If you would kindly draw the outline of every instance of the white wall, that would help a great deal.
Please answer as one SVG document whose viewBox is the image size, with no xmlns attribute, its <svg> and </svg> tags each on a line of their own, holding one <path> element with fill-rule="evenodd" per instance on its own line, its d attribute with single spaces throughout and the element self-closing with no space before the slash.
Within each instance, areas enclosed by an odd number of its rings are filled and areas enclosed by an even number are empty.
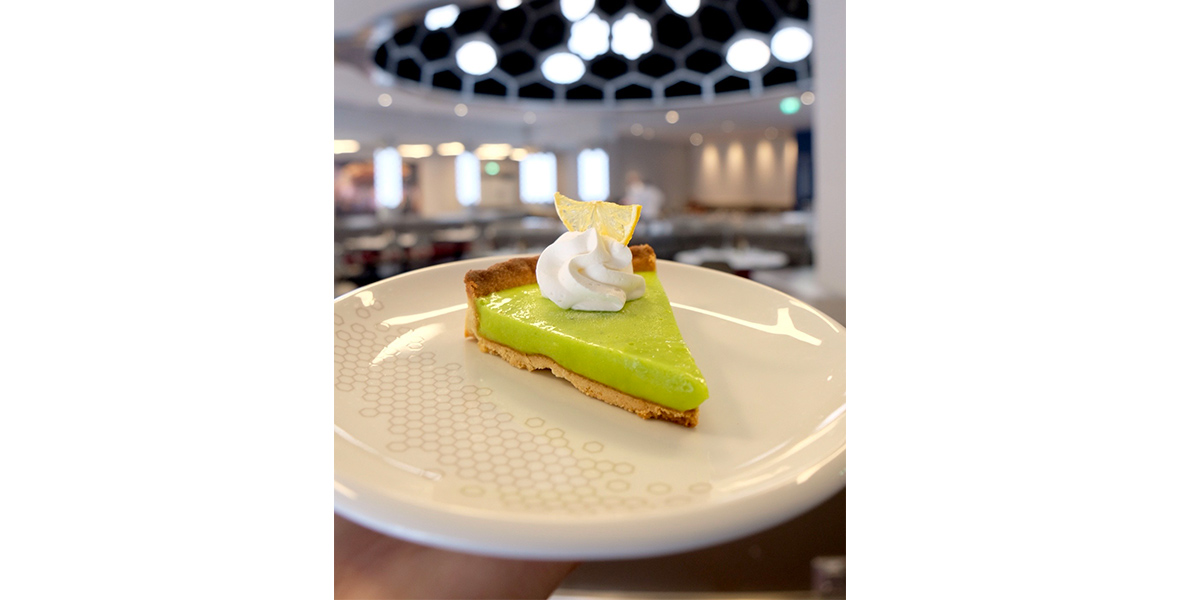
<svg viewBox="0 0 1180 600">
<path fill-rule="evenodd" d="M 843 0 L 812 3 L 815 42 L 813 59 L 814 71 L 814 140 L 815 188 L 814 209 L 815 213 L 813 245 L 816 281 L 829 292 L 843 297 L 846 292 L 846 178 L 845 39 L 846 4 Z"/>
<path fill-rule="evenodd" d="M 556 161 L 557 171 L 557 191 L 568 197 L 581 200 L 578 195 L 577 172 L 577 152 L 554 152 Z"/>
<path fill-rule="evenodd" d="M 798 156 L 798 144 L 793 134 L 780 134 L 772 140 L 762 135 L 736 135 L 705 141 L 700 147 L 691 147 L 690 158 L 691 198 L 702 204 L 715 207 L 766 207 L 788 209 L 795 206 Z"/>
<path fill-rule="evenodd" d="M 656 140 L 644 140 L 640 138 L 623 138 L 615 142 L 602 145 L 609 155 L 611 176 L 610 199 L 617 202 L 624 195 L 627 174 L 632 171 L 638 172 L 640 176 L 662 191 L 665 197 L 664 211 L 679 211 L 688 200 L 690 192 L 689 178 L 685 174 L 690 172 L 687 143 L 673 143 Z"/>
<path fill-rule="evenodd" d="M 494 176 L 482 175 L 481 180 L 481 199 L 480 206 L 487 208 L 509 209 L 519 207 L 521 203 L 520 198 L 519 175 L 518 163 L 510 160 L 497 161 L 501 168 L 500 174 Z"/>
<path fill-rule="evenodd" d="M 457 198 L 456 189 L 455 158 L 435 155 L 427 158 L 416 159 L 418 166 L 419 183 L 421 190 L 421 198 L 420 215 L 425 216 L 431 216 L 452 213 L 462 210 Z"/>
<path fill-rule="evenodd" d="M 466 209 L 458 202 L 456 188 L 455 157 L 437 155 L 417 160 L 422 201 L 421 212 L 422 216 L 434 216 L 454 213 Z M 517 163 L 509 160 L 498 161 L 502 170 L 497 176 L 489 176 L 481 171 L 481 206 L 492 208 L 512 208 L 520 206 Z M 487 163 L 481 162 L 481 169 Z"/>
<path fill-rule="evenodd" d="M 795 206 L 798 157 L 798 144 L 793 132 L 781 132 L 772 140 L 760 132 L 736 132 L 727 136 L 712 137 L 699 147 L 687 143 L 625 138 L 595 146 L 606 149 L 609 156 L 611 176 L 610 200 L 618 201 L 624 194 L 627 173 L 635 171 L 664 192 L 666 212 L 680 212 L 690 200 L 712 207 L 791 209 Z M 455 194 L 454 157 L 432 156 L 418 161 L 423 200 L 423 214 L 427 216 L 462 211 Z M 495 178 L 483 177 L 483 205 L 506 208 L 520 206 L 516 162 L 500 161 L 504 171 Z M 578 150 L 556 152 L 558 191 L 577 199 L 577 154 Z M 829 254 L 840 263 L 839 279 L 843 279 L 843 219 L 841 211 L 838 225 L 841 237 L 824 236 L 828 241 L 839 245 L 839 254 Z M 836 195 L 828 182 L 832 199 L 839 198 L 838 206 L 829 206 L 826 215 L 843 206 L 843 191 Z M 841 148 L 837 183 L 843 187 L 843 165 Z"/>
</svg>

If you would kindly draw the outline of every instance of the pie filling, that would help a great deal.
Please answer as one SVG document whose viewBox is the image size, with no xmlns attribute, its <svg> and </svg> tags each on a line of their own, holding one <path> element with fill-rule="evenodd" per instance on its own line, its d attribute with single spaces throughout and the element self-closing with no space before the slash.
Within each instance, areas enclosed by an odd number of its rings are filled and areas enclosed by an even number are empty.
<svg viewBox="0 0 1180 600">
<path fill-rule="evenodd" d="M 496 292 L 476 299 L 480 335 L 524 353 L 544 355 L 571 371 L 625 393 L 680 411 L 696 408 L 708 398 L 707 386 L 681 335 L 673 316 L 668 298 L 654 271 L 639 271 L 647 285 L 644 297 L 628 301 L 619 312 L 594 312 L 562 309 L 543 296 L 535 283 Z"/>
</svg>

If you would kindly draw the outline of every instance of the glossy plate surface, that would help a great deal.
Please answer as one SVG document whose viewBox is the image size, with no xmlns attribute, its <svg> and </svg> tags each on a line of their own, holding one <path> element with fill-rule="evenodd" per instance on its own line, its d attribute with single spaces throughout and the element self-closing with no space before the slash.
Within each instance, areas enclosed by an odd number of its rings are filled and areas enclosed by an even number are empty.
<svg viewBox="0 0 1180 600">
<path fill-rule="evenodd" d="M 622 559 L 682 551 L 728 541 L 780 523 L 825 500 L 844 486 L 845 446 L 845 330 L 841 325 L 803 302 L 761 284 L 713 270 L 660 260 L 657 269 L 684 337 L 711 389 L 695 429 L 644 419 L 585 396 L 547 371 L 526 372 L 480 350 L 462 334 L 466 306 L 463 273 L 504 260 L 505 256 L 463 261 L 414 271 L 355 290 L 335 301 L 335 503 L 338 513 L 373 529 L 417 542 L 466 552 L 534 559 Z"/>
</svg>

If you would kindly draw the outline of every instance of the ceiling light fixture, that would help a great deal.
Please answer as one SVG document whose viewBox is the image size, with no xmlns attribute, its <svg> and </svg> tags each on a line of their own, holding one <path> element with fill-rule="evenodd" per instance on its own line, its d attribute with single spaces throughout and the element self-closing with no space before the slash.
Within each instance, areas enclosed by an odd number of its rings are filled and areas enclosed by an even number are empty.
<svg viewBox="0 0 1180 600">
<path fill-rule="evenodd" d="M 690 143 L 695 146 L 699 146 L 703 141 L 703 136 L 699 133 L 694 133 L 690 135 Z"/>
<path fill-rule="evenodd" d="M 524 159 L 530 153 L 526 148 L 513 148 L 509 156 L 510 159 L 518 162 Z"/>
<path fill-rule="evenodd" d="M 495 49 L 484 40 L 470 40 L 460 46 L 454 56 L 460 69 L 469 74 L 478 76 L 486 74 L 497 66 L 497 58 Z"/>
<path fill-rule="evenodd" d="M 673 124 L 677 123 L 679 119 L 679 115 L 677 111 L 671 110 L 666 113 L 665 118 L 669 124 Z"/>
<path fill-rule="evenodd" d="M 634 60 L 646 53 L 651 51 L 653 47 L 652 28 L 651 23 L 640 17 L 635 13 L 631 11 L 611 25 L 611 50 L 629 59 Z"/>
<path fill-rule="evenodd" d="M 457 116 L 461 117 L 466 116 L 468 112 L 468 108 L 466 104 L 460 103 L 455 106 L 454 111 Z"/>
<path fill-rule="evenodd" d="M 815 98 L 814 93 L 809 91 L 803 92 L 800 96 L 800 101 L 805 105 L 810 105 L 814 102 Z"/>
<path fill-rule="evenodd" d="M 579 57 L 567 52 L 557 52 L 546 58 L 541 65 L 542 75 L 551 82 L 557 84 L 570 84 L 582 78 L 585 73 L 585 65 Z"/>
<path fill-rule="evenodd" d="M 560 0 L 560 9 L 564 17 L 571 22 L 575 22 L 587 16 L 593 8 L 595 3 L 594 0 Z"/>
<path fill-rule="evenodd" d="M 590 60 L 606 52 L 610 47 L 610 25 L 595 14 L 590 15 L 574 23 L 570 29 L 570 38 L 568 44 L 569 50 L 585 60 Z"/>
<path fill-rule="evenodd" d="M 509 157 L 513 149 L 510 144 L 499 144 L 491 143 L 489 144 L 483 144 L 476 148 L 474 155 L 481 160 L 502 160 Z"/>
<path fill-rule="evenodd" d="M 696 13 L 700 6 L 700 0 L 666 0 L 667 4 L 672 11 L 684 17 L 690 17 Z"/>
<path fill-rule="evenodd" d="M 448 143 L 438 144 L 437 151 L 440 156 L 456 156 L 462 154 L 466 147 L 460 142 L 452 142 Z"/>
<path fill-rule="evenodd" d="M 771 50 L 764 41 L 755 37 L 745 37 L 732 43 L 726 51 L 726 61 L 730 67 L 739 72 L 748 73 L 758 71 L 767 65 L 771 56 Z"/>
<path fill-rule="evenodd" d="M 391 89 L 401 82 L 455 97 L 449 104 L 491 100 L 510 104 L 548 104 L 613 107 L 616 101 L 647 101 L 653 108 L 667 102 L 713 104 L 715 94 L 733 98 L 767 94 L 778 98 L 807 89 L 812 78 L 809 4 L 782 0 L 739 0 L 715 4 L 698 0 L 602 0 L 471 0 L 438 0 L 405 7 L 372 23 L 372 32 L 354 36 L 349 61 L 374 72 L 374 84 Z M 391 96 L 377 101 L 392 107 L 401 102 L 393 91 L 379 89 L 363 101 L 371 104 L 382 91 Z M 566 57 L 555 57 L 543 74 L 544 60 L 560 51 L 580 58 L 581 65 Z M 761 62 L 769 47 L 772 57 Z"/>
<path fill-rule="evenodd" d="M 354 140 L 334 140 L 334 154 L 341 154 L 354 153 L 359 151 L 360 146 L 358 141 Z"/>
<path fill-rule="evenodd" d="M 392 103 L 392 96 L 386 93 L 379 94 L 378 101 L 379 105 L 383 107 L 389 107 Z"/>
<path fill-rule="evenodd" d="M 770 48 L 775 57 L 782 62 L 791 63 L 801 61 L 809 55 L 813 46 L 812 36 L 805 30 L 797 26 L 788 26 L 775 33 L 771 40 Z"/>
<path fill-rule="evenodd" d="M 460 10 L 458 6 L 454 4 L 450 4 L 427 11 L 424 18 L 424 23 L 427 29 L 433 31 L 452 26 L 459 15 Z"/>
<path fill-rule="evenodd" d="M 428 144 L 402 144 L 397 147 L 398 153 L 404 158 L 424 158 L 433 155 L 433 147 Z"/>
</svg>

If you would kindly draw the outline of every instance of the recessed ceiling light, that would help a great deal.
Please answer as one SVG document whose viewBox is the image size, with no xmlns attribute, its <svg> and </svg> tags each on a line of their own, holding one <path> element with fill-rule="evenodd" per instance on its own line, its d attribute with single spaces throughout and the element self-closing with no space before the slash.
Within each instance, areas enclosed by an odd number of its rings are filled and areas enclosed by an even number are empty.
<svg viewBox="0 0 1180 600">
<path fill-rule="evenodd" d="M 438 145 L 437 149 L 439 156 L 456 156 L 461 154 L 464 152 L 465 148 L 463 144 L 459 142 L 451 142 L 449 143 L 443 143 Z"/>
<path fill-rule="evenodd" d="M 744 73 L 756 72 L 768 64 L 771 54 L 770 48 L 762 40 L 752 37 L 736 40 L 732 43 L 726 53 L 726 61 L 734 70 Z"/>
<path fill-rule="evenodd" d="M 684 17 L 691 17 L 699 8 L 700 4 L 700 0 L 666 0 L 667 5 L 676 13 Z"/>
<path fill-rule="evenodd" d="M 354 140 L 334 140 L 334 153 L 339 154 L 354 153 L 359 151 L 360 146 L 358 141 Z"/>
<path fill-rule="evenodd" d="M 593 8 L 595 3 L 594 0 L 560 0 L 560 10 L 568 21 L 575 22 L 587 16 Z"/>
<path fill-rule="evenodd" d="M 774 34 L 771 40 L 770 50 L 778 60 L 789 63 L 801 61 L 810 54 L 813 46 L 812 36 L 804 29 L 794 26 L 789 26 Z"/>
<path fill-rule="evenodd" d="M 533 124 L 536 122 L 537 118 L 536 114 L 530 111 L 524 113 L 523 119 L 526 124 Z"/>
<path fill-rule="evenodd" d="M 491 143 L 487 144 L 483 144 L 476 148 L 474 153 L 476 157 L 482 160 L 502 160 L 509 157 L 513 148 L 510 144 Z"/>
<path fill-rule="evenodd" d="M 571 26 L 568 46 L 571 52 L 586 60 L 592 59 L 606 52 L 610 47 L 610 25 L 595 14 L 591 14 L 576 22 Z"/>
<path fill-rule="evenodd" d="M 557 84 L 569 84 L 581 79 L 585 72 L 585 66 L 581 58 L 567 52 L 559 52 L 551 55 L 542 62 L 541 67 L 542 75 L 551 82 Z"/>
<path fill-rule="evenodd" d="M 433 31 L 449 27 L 454 23 L 458 16 L 460 11 L 459 7 L 455 3 L 428 10 L 424 18 L 424 23 L 427 29 Z"/>
<path fill-rule="evenodd" d="M 378 98 L 378 102 L 381 106 L 386 107 L 390 106 L 392 103 L 392 96 L 386 93 L 381 93 Z"/>
<path fill-rule="evenodd" d="M 397 147 L 399 154 L 405 158 L 424 158 L 433 155 L 433 147 L 428 144 L 402 144 Z"/>
<path fill-rule="evenodd" d="M 465 116 L 468 112 L 468 108 L 464 103 L 459 103 L 454 107 L 454 111 L 457 116 L 461 117 Z"/>
<path fill-rule="evenodd" d="M 650 23 L 633 12 L 627 14 L 620 19 L 614 22 L 611 28 L 611 50 L 629 59 L 634 60 L 653 49 L 652 28 Z"/>
<path fill-rule="evenodd" d="M 464 3 L 454 0 L 435 0 L 396 10 L 392 18 L 373 19 L 372 48 L 380 49 L 356 60 L 379 72 L 379 83 L 389 86 L 403 79 L 418 87 L 453 91 L 454 102 L 500 98 L 519 99 L 538 107 L 543 99 L 558 105 L 574 99 L 576 104 L 612 106 L 616 100 L 646 99 L 653 108 L 669 96 L 684 102 L 713 103 L 713 93 L 745 91 L 753 97 L 796 78 L 805 82 L 813 77 L 808 62 L 812 49 L 811 22 L 784 10 L 782 0 L 741 0 L 737 2 L 711 3 L 695 0 L 602 1 L 588 0 L 485 0 Z M 552 57 L 544 77 L 537 77 L 545 60 L 555 53 L 569 53 L 581 59 L 580 64 L 564 56 Z M 390 94 L 377 99 L 383 107 L 401 103 Z M 638 72 L 635 63 L 650 58 Z M 787 67 L 766 73 L 776 65 Z M 653 44 L 658 33 L 662 45 Z"/>
<path fill-rule="evenodd" d="M 671 110 L 666 113 L 665 118 L 668 123 L 672 124 L 677 123 L 679 119 L 679 115 L 677 111 Z"/>
<path fill-rule="evenodd" d="M 489 72 L 497 65 L 497 58 L 495 49 L 485 41 L 479 40 L 471 40 L 461 45 L 454 55 L 460 69 L 469 74 L 479 76 Z"/>
<path fill-rule="evenodd" d="M 810 105 L 815 101 L 815 96 L 812 92 L 808 91 L 800 94 L 800 101 L 805 105 Z"/>
<path fill-rule="evenodd" d="M 695 146 L 699 146 L 703 141 L 703 136 L 699 133 L 694 133 L 690 135 L 690 143 Z"/>
</svg>

